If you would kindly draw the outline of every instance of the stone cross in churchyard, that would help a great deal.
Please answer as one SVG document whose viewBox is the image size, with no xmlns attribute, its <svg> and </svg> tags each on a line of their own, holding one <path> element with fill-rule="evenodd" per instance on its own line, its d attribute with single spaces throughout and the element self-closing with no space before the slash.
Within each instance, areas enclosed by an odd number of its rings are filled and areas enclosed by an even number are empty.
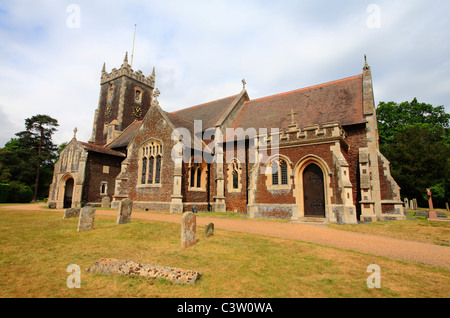
<svg viewBox="0 0 450 318">
<path fill-rule="evenodd" d="M 196 244 L 196 217 L 194 213 L 190 212 L 186 212 L 182 214 L 181 227 L 181 247 L 183 248 L 187 248 Z"/>
<path fill-rule="evenodd" d="M 429 212 L 428 219 L 434 220 L 432 219 L 438 219 L 438 217 L 436 211 L 434 209 L 432 199 L 432 194 L 430 189 L 428 188 L 426 189 L 427 193 L 429 206 Z"/>
<path fill-rule="evenodd" d="M 81 209 L 78 225 L 78 232 L 82 231 L 91 230 L 93 229 L 95 216 L 95 209 L 89 206 Z"/>
<path fill-rule="evenodd" d="M 117 220 L 117 224 L 122 224 L 129 223 L 131 220 L 132 209 L 133 205 L 133 201 L 129 199 L 125 199 L 119 202 L 119 214 Z"/>
</svg>

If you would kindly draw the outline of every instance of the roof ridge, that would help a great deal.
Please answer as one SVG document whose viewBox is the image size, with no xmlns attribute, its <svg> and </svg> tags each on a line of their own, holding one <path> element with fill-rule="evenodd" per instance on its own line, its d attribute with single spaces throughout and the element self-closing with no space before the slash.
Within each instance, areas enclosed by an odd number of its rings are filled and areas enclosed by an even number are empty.
<svg viewBox="0 0 450 318">
<path fill-rule="evenodd" d="M 179 112 L 182 111 L 191 109 L 210 104 L 227 99 L 234 98 L 238 96 L 240 94 L 236 94 L 231 96 L 222 98 L 215 100 L 200 104 L 192 106 L 178 110 L 171 112 L 170 113 L 170 114 L 174 114 Z"/>
<path fill-rule="evenodd" d="M 246 101 L 247 104 L 250 103 L 263 100 L 277 97 L 281 96 L 295 93 L 307 90 L 314 89 L 325 86 L 341 82 L 359 77 L 362 77 L 362 74 L 357 74 L 359 75 L 356 75 L 340 79 L 311 86 L 299 89 L 289 91 L 272 95 Z"/>
<path fill-rule="evenodd" d="M 171 116 L 174 116 L 184 121 L 188 122 L 192 124 L 194 124 L 194 122 L 189 120 L 174 113 L 168 112 L 165 111 L 165 113 Z"/>
</svg>

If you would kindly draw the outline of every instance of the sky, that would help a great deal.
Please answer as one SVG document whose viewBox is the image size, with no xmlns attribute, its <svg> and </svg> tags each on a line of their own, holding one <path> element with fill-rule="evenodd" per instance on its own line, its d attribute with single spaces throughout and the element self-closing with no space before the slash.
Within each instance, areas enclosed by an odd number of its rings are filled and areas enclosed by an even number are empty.
<svg viewBox="0 0 450 318">
<path fill-rule="evenodd" d="M 360 0 L 327 1 L 275 0 L 198 0 L 62 1 L 0 0 L 0 147 L 25 128 L 25 119 L 38 114 L 45 114 L 57 119 L 60 125 L 52 138 L 55 144 L 71 141 L 76 126 L 78 140 L 87 141 L 91 136 L 95 110 L 98 106 L 101 68 L 105 62 L 107 72 L 120 67 L 127 51 L 129 63 L 133 54 L 133 70 L 140 70 L 147 76 L 156 69 L 156 86 L 162 94 L 158 99 L 161 107 L 169 112 L 237 94 L 242 90 L 242 79 L 246 80 L 246 88 L 251 100 L 361 74 L 365 55 L 372 71 L 375 102 L 410 101 L 414 98 L 434 106 L 445 105 L 446 113 L 450 113 L 450 37 L 450 0 L 421 1 L 417 0 L 364 1 Z M 134 50 L 133 43 L 135 24 L 136 31 Z"/>
</svg>

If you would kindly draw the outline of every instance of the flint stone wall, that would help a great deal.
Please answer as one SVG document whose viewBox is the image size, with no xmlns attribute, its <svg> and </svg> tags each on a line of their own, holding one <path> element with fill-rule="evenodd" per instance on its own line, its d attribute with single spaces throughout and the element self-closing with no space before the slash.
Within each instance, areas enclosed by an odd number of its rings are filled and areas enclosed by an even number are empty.
<svg viewBox="0 0 450 318">
<path fill-rule="evenodd" d="M 177 268 L 174 268 L 143 263 L 132 261 L 128 261 L 109 258 L 102 258 L 86 270 L 89 272 L 93 272 L 112 275 L 135 275 L 150 278 L 159 278 L 182 284 L 194 284 L 201 277 L 201 273 L 195 271 Z"/>
</svg>

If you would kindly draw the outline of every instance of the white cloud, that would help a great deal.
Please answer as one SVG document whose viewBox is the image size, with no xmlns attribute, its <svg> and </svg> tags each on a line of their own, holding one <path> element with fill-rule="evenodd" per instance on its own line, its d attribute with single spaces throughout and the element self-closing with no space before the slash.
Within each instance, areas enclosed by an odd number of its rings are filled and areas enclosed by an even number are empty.
<svg viewBox="0 0 450 318">
<path fill-rule="evenodd" d="M 448 1 L 348 1 L 344 2 L 328 1 L 141 1 L 134 0 L 112 5 L 94 1 L 78 1 L 81 19 L 80 28 L 68 28 L 67 23 L 69 2 L 42 1 L 38 2 L 17 1 L 0 4 L 0 103 L 9 122 L 22 125 L 25 118 L 40 113 L 45 113 L 59 120 L 60 126 L 54 137 L 56 143 L 67 141 L 72 137 L 74 127 L 78 128 L 78 138 L 85 141 L 90 138 L 94 113 L 98 102 L 100 71 L 104 61 L 108 70 L 120 67 L 126 50 L 131 55 L 134 25 L 137 24 L 137 30 L 133 68 L 140 69 L 147 75 L 156 67 L 156 84 L 161 92 L 160 103 L 164 109 L 173 110 L 236 94 L 242 89 L 241 79 L 245 77 L 250 97 L 257 98 L 358 74 L 363 66 L 363 55 L 367 54 L 373 73 L 376 100 L 404 101 L 417 97 L 422 101 L 445 106 L 450 113 L 450 69 L 448 59 L 450 48 L 450 26 L 446 15 L 450 8 Z M 380 28 L 369 28 L 367 6 L 375 2 L 380 8 Z"/>
</svg>

